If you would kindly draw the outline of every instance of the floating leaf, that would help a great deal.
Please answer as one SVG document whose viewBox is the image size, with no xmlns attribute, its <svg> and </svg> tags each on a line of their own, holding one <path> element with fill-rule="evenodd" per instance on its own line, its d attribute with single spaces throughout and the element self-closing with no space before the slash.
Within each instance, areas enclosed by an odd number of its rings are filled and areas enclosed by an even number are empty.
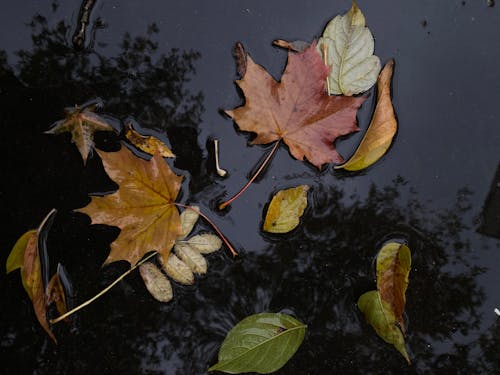
<svg viewBox="0 0 500 375">
<path fill-rule="evenodd" d="M 53 341 L 56 343 L 57 341 L 49 326 L 47 318 L 47 308 L 51 302 L 47 300 L 43 281 L 42 268 L 39 251 L 39 240 L 43 232 L 49 230 L 54 215 L 56 211 L 52 210 L 44 219 L 37 230 L 31 230 L 22 235 L 17 241 L 12 250 L 8 258 L 6 267 L 8 273 L 20 267 L 23 286 L 32 302 L 36 317 L 42 327 Z M 22 265 L 20 263 L 22 255 Z"/>
<path fill-rule="evenodd" d="M 50 306 L 50 304 L 55 303 L 57 311 L 58 311 L 59 315 L 64 315 L 67 311 L 67 304 L 64 289 L 60 277 L 60 264 L 57 271 L 50 280 L 48 285 L 46 289 L 46 307 Z"/>
<path fill-rule="evenodd" d="M 355 171 L 364 169 L 375 163 L 384 155 L 391 144 L 397 130 L 397 122 L 391 99 L 391 81 L 393 73 L 394 61 L 391 59 L 384 67 L 378 78 L 378 94 L 377 103 L 372 120 L 365 134 L 358 147 L 350 159 L 343 164 L 335 166 L 336 169 L 341 168 L 351 171 Z"/>
<path fill-rule="evenodd" d="M 393 345 L 403 356 L 409 364 L 411 363 L 407 352 L 405 346 L 403 334 L 400 329 L 396 325 L 396 318 L 388 303 L 381 299 L 381 297 L 378 291 L 370 291 L 361 296 L 358 301 L 358 307 L 363 313 L 368 322 L 382 339 L 388 343 Z"/>
<path fill-rule="evenodd" d="M 51 129 L 45 132 L 47 134 L 57 134 L 65 132 L 71 132 L 72 138 L 72 142 L 75 143 L 82 157 L 85 165 L 89 155 L 92 151 L 94 147 L 93 137 L 96 131 L 114 131 L 113 127 L 103 118 L 97 115 L 94 111 L 102 106 L 102 102 L 99 100 L 86 103 L 81 106 L 77 106 L 65 109 L 66 118 L 53 124 Z"/>
<path fill-rule="evenodd" d="M 286 233 L 294 229 L 299 223 L 301 215 L 302 216 L 307 205 L 307 192 L 310 186 L 304 185 L 300 185 L 300 186 L 279 191 L 272 199 L 266 215 L 263 227 L 264 231 L 275 233 Z"/>
<path fill-rule="evenodd" d="M 170 282 L 164 274 L 153 263 L 149 262 L 145 262 L 139 266 L 140 274 L 144 282 L 146 287 L 152 296 L 157 300 L 161 302 L 169 302 L 173 297 L 173 293 L 172 288 Z"/>
<path fill-rule="evenodd" d="M 187 244 L 183 242 L 176 242 L 174 248 L 176 254 L 194 273 L 201 274 L 205 274 L 207 271 L 207 263 L 204 257 L 197 251 Z"/>
<path fill-rule="evenodd" d="M 142 135 L 135 130 L 130 122 L 125 123 L 125 136 L 134 146 L 143 151 L 151 155 L 158 153 L 163 157 L 168 157 L 172 158 L 176 156 L 173 153 L 162 141 L 157 138 L 153 136 L 146 136 Z"/>
<path fill-rule="evenodd" d="M 202 254 L 208 254 L 218 250 L 222 247 L 222 240 L 217 236 L 213 234 L 207 233 L 196 235 L 185 242 L 188 245 L 195 250 Z"/>
<path fill-rule="evenodd" d="M 374 51 L 374 40 L 371 31 L 365 25 L 365 17 L 354 1 L 350 10 L 344 15 L 337 16 L 328 23 L 318 43 L 318 48 L 325 58 L 327 66 L 331 67 L 328 77 L 328 86 L 330 94 L 350 96 L 364 92 L 373 86 L 377 79 L 381 66 L 379 57 L 373 55 Z"/>
<path fill-rule="evenodd" d="M 191 209 L 184 209 L 180 215 L 181 225 L 181 229 L 182 227 L 181 233 L 178 237 L 179 240 L 183 240 L 187 237 L 194 227 L 194 226 L 199 218 L 199 206 L 191 206 Z"/>
<path fill-rule="evenodd" d="M 218 357 L 218 363 L 208 369 L 211 371 L 221 371 L 234 374 L 248 372 L 255 372 L 265 374 L 274 372 L 283 367 L 286 363 L 295 353 L 303 341 L 306 329 L 306 325 L 288 315 L 277 313 L 260 313 L 245 318 L 230 330 L 220 349 Z"/>
<path fill-rule="evenodd" d="M 185 285 L 190 285 L 194 284 L 194 277 L 193 273 L 187 264 L 178 258 L 175 254 L 171 253 L 166 263 L 160 255 L 158 258 L 159 261 L 167 275 L 175 281 Z"/>
<path fill-rule="evenodd" d="M 301 53 L 289 52 L 287 65 L 279 83 L 248 56 L 246 72 L 242 79 L 235 81 L 243 91 L 246 99 L 245 105 L 225 112 L 237 123 L 240 130 L 257 133 L 256 137 L 251 143 L 256 144 L 266 144 L 282 140 L 287 144 L 292 155 L 300 161 L 305 158 L 319 169 L 325 163 L 342 161 L 342 159 L 335 150 L 333 143 L 336 138 L 358 130 L 356 123 L 356 113 L 365 97 L 331 97 L 325 94 L 324 82 L 328 73 L 328 69 L 316 51 L 316 46 L 314 42 L 310 47 Z"/>
<path fill-rule="evenodd" d="M 76 210 L 90 216 L 93 224 L 105 224 L 119 227 L 121 231 L 118 237 L 111 245 L 111 251 L 104 264 L 120 260 L 125 260 L 132 264 L 136 264 L 148 251 L 155 250 L 167 259 L 175 241 L 181 233 L 181 225 L 179 213 L 175 203 L 183 177 L 175 175 L 162 157 L 156 153 L 149 162 L 137 157 L 124 147 L 120 151 L 111 153 L 98 151 L 106 171 L 112 180 L 120 186 L 117 192 L 103 196 L 93 196 L 91 201 L 86 207 Z"/>
<path fill-rule="evenodd" d="M 396 321 L 399 325 L 404 335 L 405 327 L 403 316 L 406 300 L 405 295 L 409 280 L 409 274 L 411 266 L 411 256 L 410 249 L 404 244 L 394 242 L 390 242 L 382 247 L 377 257 L 376 267 L 377 277 L 377 288 L 382 299 L 387 302 L 395 316 Z"/>
</svg>

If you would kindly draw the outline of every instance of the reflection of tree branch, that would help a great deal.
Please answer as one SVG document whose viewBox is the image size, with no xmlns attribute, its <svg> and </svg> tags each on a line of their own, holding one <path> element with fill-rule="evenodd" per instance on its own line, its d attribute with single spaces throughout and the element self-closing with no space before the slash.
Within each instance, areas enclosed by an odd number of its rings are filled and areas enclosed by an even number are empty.
<svg viewBox="0 0 500 375">
<path fill-rule="evenodd" d="M 78 16 L 77 22 L 77 26 L 73 35 L 72 39 L 73 47 L 78 50 L 82 50 L 84 48 L 86 36 L 86 30 L 88 25 L 90 21 L 90 15 L 95 4 L 97 0 L 84 0 L 81 5 Z"/>
</svg>

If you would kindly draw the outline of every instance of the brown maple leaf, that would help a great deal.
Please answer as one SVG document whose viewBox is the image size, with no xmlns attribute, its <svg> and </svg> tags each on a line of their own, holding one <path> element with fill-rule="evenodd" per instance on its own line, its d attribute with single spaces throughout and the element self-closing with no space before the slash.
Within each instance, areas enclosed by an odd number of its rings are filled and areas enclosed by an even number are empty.
<svg viewBox="0 0 500 375">
<path fill-rule="evenodd" d="M 226 112 L 237 124 L 241 130 L 256 133 L 256 137 L 251 143 L 256 144 L 265 144 L 283 140 L 287 145 L 292 155 L 299 160 L 307 159 L 311 163 L 319 168 L 325 163 L 334 162 L 338 163 L 344 161 L 336 151 L 333 143 L 337 137 L 359 130 L 356 121 L 356 112 L 366 97 L 328 96 L 325 91 L 325 83 L 329 69 L 324 63 L 316 48 L 316 43 L 312 43 L 310 47 L 299 53 L 289 51 L 287 67 L 278 83 L 263 67 L 257 64 L 247 55 L 246 71 L 243 77 L 236 82 L 243 91 L 247 102 L 242 106 Z"/>
<path fill-rule="evenodd" d="M 101 151 L 97 151 L 110 178 L 120 186 L 116 192 L 103 196 L 92 196 L 91 201 L 86 207 L 76 210 L 90 216 L 93 224 L 103 224 L 120 227 L 121 231 L 118 237 L 111 245 L 111 251 L 104 264 L 120 260 L 125 260 L 134 265 L 148 252 L 155 250 L 167 260 L 171 249 L 177 238 L 181 233 L 181 223 L 179 213 L 175 203 L 183 177 L 175 175 L 168 165 L 160 155 L 156 154 L 148 161 L 137 157 L 123 146 L 120 151 L 110 153 Z"/>
<path fill-rule="evenodd" d="M 72 138 L 72 142 L 75 143 L 82 157 L 85 165 L 89 155 L 92 151 L 94 147 L 94 143 L 93 139 L 95 131 L 114 131 L 113 127 L 107 123 L 105 119 L 95 113 L 95 109 L 102 107 L 102 102 L 99 100 L 88 102 L 80 106 L 76 105 L 75 107 L 65 108 L 66 119 L 55 122 L 52 126 L 53 127 L 44 133 L 49 134 L 59 134 L 65 132 L 71 132 Z"/>
</svg>

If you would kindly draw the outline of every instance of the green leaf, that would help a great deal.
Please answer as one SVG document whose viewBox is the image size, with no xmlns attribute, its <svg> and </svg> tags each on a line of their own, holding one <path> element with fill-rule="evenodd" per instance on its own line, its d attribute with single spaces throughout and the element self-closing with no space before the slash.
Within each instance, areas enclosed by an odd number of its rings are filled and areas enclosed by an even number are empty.
<svg viewBox="0 0 500 375">
<path fill-rule="evenodd" d="M 301 185 L 297 187 L 281 190 L 273 197 L 267 211 L 265 221 L 263 227 L 263 231 L 274 233 L 286 233 L 291 231 L 298 225 L 307 205 L 307 193 L 309 186 L 305 185 Z"/>
<path fill-rule="evenodd" d="M 405 345 L 404 337 L 401 331 L 396 325 L 396 320 L 395 316 L 387 302 L 382 300 L 378 291 L 369 291 L 361 296 L 358 301 L 358 307 L 363 313 L 367 321 L 375 330 L 382 339 L 388 343 L 393 345 L 403 356 L 409 364 L 411 364 Z"/>
<path fill-rule="evenodd" d="M 233 327 L 226 337 L 220 349 L 217 364 L 209 368 L 209 371 L 221 371 L 234 374 L 248 372 L 255 372 L 263 374 L 271 373 L 281 368 L 295 353 L 304 339 L 306 325 L 288 315 L 277 313 L 261 313 L 247 317 Z"/>
<path fill-rule="evenodd" d="M 36 235 L 37 231 L 35 230 L 29 230 L 20 237 L 16 242 L 10 253 L 6 262 L 6 272 L 7 274 L 19 268 L 22 268 L 24 263 L 24 254 L 29 240 L 31 236 Z"/>
<path fill-rule="evenodd" d="M 403 316 L 406 300 L 405 294 L 409 283 L 409 275 L 411 267 L 411 256 L 410 249 L 404 244 L 395 242 L 391 242 L 384 245 L 377 256 L 376 270 L 377 274 L 377 288 L 382 299 L 387 302 L 395 316 L 397 322 L 401 328 L 402 332 L 405 333 L 405 328 Z"/>
<path fill-rule="evenodd" d="M 374 40 L 371 31 L 365 25 L 365 17 L 354 1 L 351 8 L 345 15 L 334 17 L 325 28 L 322 38 L 318 41 L 318 49 L 323 55 L 326 65 L 331 67 L 327 83 L 329 94 L 342 94 L 350 96 L 364 92 L 374 85 L 381 67 L 380 59 L 374 55 Z"/>
</svg>

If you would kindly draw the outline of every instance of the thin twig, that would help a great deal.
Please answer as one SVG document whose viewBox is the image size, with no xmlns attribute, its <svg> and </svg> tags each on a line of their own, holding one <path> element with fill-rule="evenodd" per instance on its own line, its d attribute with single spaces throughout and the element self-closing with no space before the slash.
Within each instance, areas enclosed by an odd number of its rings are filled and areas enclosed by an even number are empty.
<svg viewBox="0 0 500 375">
<path fill-rule="evenodd" d="M 139 262 L 134 266 L 120 276 L 113 282 L 111 284 L 96 295 L 83 303 L 62 315 L 54 319 L 49 320 L 50 324 L 55 324 L 61 321 L 83 308 L 90 304 L 97 299 L 109 291 L 114 286 L 129 274 L 142 264 L 158 253 L 155 251 Z"/>
<path fill-rule="evenodd" d="M 322 48 L 323 54 L 324 64 L 328 66 L 327 62 L 327 58 L 328 46 L 324 43 L 322 43 Z M 327 87 L 327 92 L 329 96 L 330 94 L 330 86 L 329 75 L 328 73 L 326 81 Z"/>
</svg>

